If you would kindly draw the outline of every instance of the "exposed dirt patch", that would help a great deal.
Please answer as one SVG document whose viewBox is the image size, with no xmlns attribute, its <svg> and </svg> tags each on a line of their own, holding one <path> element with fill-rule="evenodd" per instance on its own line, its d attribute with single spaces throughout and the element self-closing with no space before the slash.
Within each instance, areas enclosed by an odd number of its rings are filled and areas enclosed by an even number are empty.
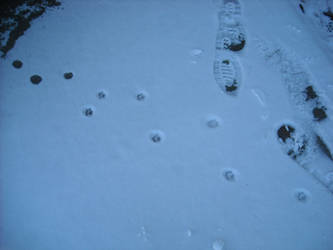
<svg viewBox="0 0 333 250">
<path fill-rule="evenodd" d="M 312 99 L 314 99 L 318 98 L 318 96 L 316 92 L 314 91 L 313 86 L 309 85 L 311 86 L 306 87 L 305 91 L 304 92 L 306 95 L 306 99 L 304 100 L 308 101 Z"/>
<path fill-rule="evenodd" d="M 60 1 L 54 0 L 2 0 L 0 3 L 0 45 L 1 57 L 6 57 L 7 53 L 14 47 L 16 42 L 18 38 L 22 36 L 26 30 L 30 28 L 32 21 L 37 18 L 44 14 L 47 9 L 57 7 L 61 5 Z"/>
<path fill-rule="evenodd" d="M 314 108 L 312 112 L 314 117 L 316 121 L 321 121 L 327 118 L 326 109 L 325 107 L 317 107 L 315 108 Z"/>
</svg>

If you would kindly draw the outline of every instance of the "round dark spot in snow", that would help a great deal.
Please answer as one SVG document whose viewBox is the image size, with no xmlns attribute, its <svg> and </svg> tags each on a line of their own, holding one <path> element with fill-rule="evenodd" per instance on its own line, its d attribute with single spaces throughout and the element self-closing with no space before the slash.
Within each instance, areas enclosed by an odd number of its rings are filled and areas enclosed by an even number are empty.
<svg viewBox="0 0 333 250">
<path fill-rule="evenodd" d="M 151 138 L 151 140 L 155 143 L 159 143 L 162 139 L 160 135 L 158 134 L 154 134 Z"/>
<path fill-rule="evenodd" d="M 107 94 L 106 93 L 105 91 L 100 91 L 100 93 L 99 91 L 97 95 L 98 99 L 105 99 Z"/>
<path fill-rule="evenodd" d="M 150 134 L 150 138 L 153 143 L 161 143 L 163 141 L 164 137 L 164 136 L 163 132 L 159 131 L 152 131 Z"/>
<path fill-rule="evenodd" d="M 93 116 L 94 112 L 94 110 L 90 107 L 88 107 L 83 110 L 83 114 L 87 117 L 89 117 Z"/>
<path fill-rule="evenodd" d="M 278 129 L 277 134 L 280 139 L 282 139 L 283 142 L 285 142 L 287 138 L 291 138 L 293 136 L 290 136 L 294 133 L 295 129 L 291 126 L 289 125 L 283 125 Z"/>
<path fill-rule="evenodd" d="M 206 123 L 209 128 L 217 128 L 219 125 L 219 121 L 216 119 L 211 119 L 206 122 L 208 123 Z"/>
<path fill-rule="evenodd" d="M 141 101 L 145 100 L 146 97 L 144 93 L 139 93 L 136 95 L 136 99 L 139 101 Z"/>
<path fill-rule="evenodd" d="M 221 177 L 222 177 L 226 180 L 230 182 L 232 182 L 236 181 L 237 177 L 239 176 L 239 172 L 235 169 L 231 168 L 225 168 L 227 169 L 222 169 L 221 173 Z"/>
<path fill-rule="evenodd" d="M 224 172 L 224 176 L 226 180 L 230 181 L 234 181 L 235 179 L 235 173 L 234 175 L 233 171 L 229 170 L 227 170 Z"/>
<path fill-rule="evenodd" d="M 23 63 L 19 60 L 15 60 L 15 62 L 14 60 L 12 64 L 13 66 L 14 67 L 18 69 L 22 67 L 23 65 Z"/>
<path fill-rule="evenodd" d="M 73 73 L 71 72 L 68 72 L 64 73 L 64 78 L 67 79 L 71 79 L 73 77 Z"/>
<path fill-rule="evenodd" d="M 296 192 L 295 195 L 296 199 L 300 202 L 306 202 L 308 199 L 308 195 L 305 193 L 307 192 L 301 191 L 300 190 Z"/>
<path fill-rule="evenodd" d="M 34 75 L 30 77 L 31 82 L 36 85 L 40 83 L 42 81 L 42 77 L 38 75 Z"/>
</svg>

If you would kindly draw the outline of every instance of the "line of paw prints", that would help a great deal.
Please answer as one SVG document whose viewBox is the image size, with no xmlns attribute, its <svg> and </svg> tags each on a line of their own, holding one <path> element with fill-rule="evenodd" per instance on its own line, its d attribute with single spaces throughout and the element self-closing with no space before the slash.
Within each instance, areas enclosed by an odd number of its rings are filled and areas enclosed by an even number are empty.
<svg viewBox="0 0 333 250">
<path fill-rule="evenodd" d="M 38 75 L 39 74 L 35 74 L 30 77 L 30 82 L 34 85 L 39 85 L 42 81 L 43 80 L 42 76 Z M 23 62 L 20 60 L 15 60 L 12 62 L 12 66 L 17 69 L 21 69 L 23 66 Z M 65 72 L 63 75 L 64 79 L 68 80 L 73 78 L 74 74 L 71 72 Z"/>
<path fill-rule="evenodd" d="M 221 172 L 221 177 L 227 182 L 233 183 L 239 180 L 239 176 L 240 176 L 239 172 L 235 169 L 231 168 L 223 168 Z M 301 202 L 299 203 L 304 203 L 308 202 L 311 198 L 311 195 L 309 191 L 305 189 L 301 188 L 298 188 L 293 191 L 293 195 L 296 201 Z"/>
<path fill-rule="evenodd" d="M 83 115 L 87 117 L 91 117 L 94 115 L 95 111 L 95 110 L 94 106 L 90 105 L 88 106 L 84 106 L 82 111 Z M 142 102 L 146 100 L 148 96 L 147 92 L 143 91 L 139 91 L 135 96 L 135 98 L 138 102 Z M 108 95 L 107 91 L 103 90 L 99 90 L 96 95 L 97 99 L 102 100 L 106 99 Z"/>
</svg>

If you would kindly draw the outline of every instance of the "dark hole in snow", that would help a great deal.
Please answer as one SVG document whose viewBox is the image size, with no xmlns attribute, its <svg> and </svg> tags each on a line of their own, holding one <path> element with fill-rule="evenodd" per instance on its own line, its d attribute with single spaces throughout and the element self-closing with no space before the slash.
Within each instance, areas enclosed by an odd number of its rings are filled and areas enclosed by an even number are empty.
<svg viewBox="0 0 333 250">
<path fill-rule="evenodd" d="M 137 93 L 136 99 L 139 101 L 143 101 L 145 98 L 145 94 L 143 93 L 139 93 L 138 95 Z"/>
<path fill-rule="evenodd" d="M 151 138 L 152 142 L 157 143 L 161 142 L 162 138 L 160 134 L 156 133 L 152 135 L 151 134 Z"/>
<path fill-rule="evenodd" d="M 325 113 L 326 108 L 325 107 L 321 107 L 319 108 L 317 107 L 313 109 L 312 112 L 314 117 L 316 121 L 321 121 L 327 118 L 326 111 Z"/>
<path fill-rule="evenodd" d="M 307 200 L 307 196 L 304 192 L 300 191 L 296 193 L 296 197 L 298 201 L 302 202 L 306 202 Z"/>
<path fill-rule="evenodd" d="M 332 161 L 333 159 L 333 158 L 332 154 L 330 150 L 322 138 L 318 135 L 316 135 L 316 142 L 319 147 L 326 156 L 328 156 Z"/>
<path fill-rule="evenodd" d="M 92 116 L 94 112 L 92 108 L 86 108 L 86 110 L 85 108 L 83 112 L 86 117 L 91 117 Z"/>
<path fill-rule="evenodd" d="M 23 63 L 19 60 L 15 60 L 15 62 L 14 60 L 12 64 L 13 66 L 14 67 L 18 69 L 22 67 L 23 65 Z"/>
<path fill-rule="evenodd" d="M 307 86 L 309 87 L 306 87 L 305 91 L 304 91 L 306 95 L 306 101 L 311 100 L 309 99 L 314 99 L 318 97 L 315 91 L 314 91 L 312 86 Z"/>
<path fill-rule="evenodd" d="M 34 75 L 30 77 L 31 82 L 36 85 L 40 83 L 42 81 L 42 77 L 38 75 Z"/>
<path fill-rule="evenodd" d="M 302 4 L 299 4 L 299 6 L 302 12 L 305 13 L 305 12 L 304 8 Z"/>
<path fill-rule="evenodd" d="M 291 138 L 291 136 L 294 132 L 295 130 L 292 126 L 288 125 L 283 125 L 278 129 L 277 133 L 279 138 L 281 138 L 283 142 L 285 142 L 287 138 Z M 290 155 L 289 153 L 288 151 L 288 155 Z"/>
<path fill-rule="evenodd" d="M 224 176 L 226 180 L 230 181 L 234 181 L 235 180 L 235 176 L 233 172 L 230 170 L 228 170 L 224 172 Z"/>
<path fill-rule="evenodd" d="M 97 95 L 98 99 L 102 99 L 106 98 L 106 93 L 104 91 L 100 91 L 100 93 L 99 91 Z"/>
<path fill-rule="evenodd" d="M 64 78 L 67 79 L 71 79 L 73 77 L 73 73 L 71 72 L 68 72 L 64 73 Z"/>
</svg>

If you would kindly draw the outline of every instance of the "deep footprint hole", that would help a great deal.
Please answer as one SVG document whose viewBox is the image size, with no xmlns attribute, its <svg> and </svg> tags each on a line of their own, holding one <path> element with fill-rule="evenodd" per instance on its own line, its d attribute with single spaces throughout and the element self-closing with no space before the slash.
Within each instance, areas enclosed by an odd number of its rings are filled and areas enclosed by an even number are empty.
<svg viewBox="0 0 333 250">
<path fill-rule="evenodd" d="M 18 69 L 20 69 L 23 65 L 22 61 L 18 60 L 14 60 L 16 61 L 13 61 L 12 65 L 14 65 L 12 66 Z"/>
<path fill-rule="evenodd" d="M 285 141 L 289 138 L 292 138 L 293 133 L 295 132 L 295 128 L 290 125 L 283 125 L 278 129 L 277 134 L 279 139 L 280 138 L 283 142 L 287 142 Z"/>
<path fill-rule="evenodd" d="M 319 121 L 318 122 L 323 120 L 327 118 L 326 109 L 327 108 L 323 106 L 321 107 L 316 107 L 312 110 L 313 116 L 315 119 L 315 121 Z"/>
<path fill-rule="evenodd" d="M 64 78 L 67 80 L 71 79 L 72 77 L 73 79 L 73 75 L 74 76 L 72 72 L 68 72 L 64 73 Z"/>
<path fill-rule="evenodd" d="M 36 85 L 40 84 L 41 80 L 42 82 L 42 77 L 38 75 L 34 75 L 30 77 L 30 80 L 32 84 Z"/>
</svg>

